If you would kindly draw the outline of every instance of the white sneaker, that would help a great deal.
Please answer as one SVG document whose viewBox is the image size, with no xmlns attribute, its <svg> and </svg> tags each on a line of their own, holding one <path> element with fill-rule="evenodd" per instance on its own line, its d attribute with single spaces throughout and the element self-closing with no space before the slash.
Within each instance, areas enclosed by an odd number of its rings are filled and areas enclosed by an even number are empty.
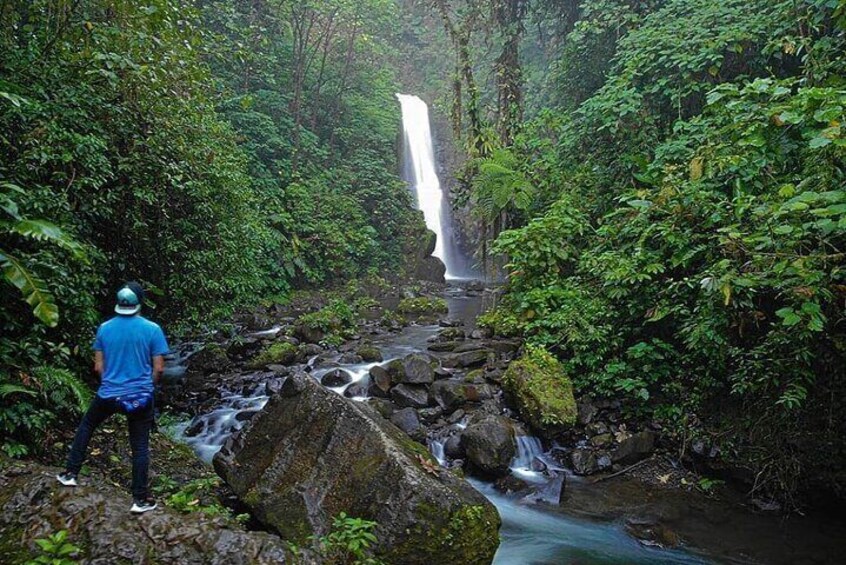
<svg viewBox="0 0 846 565">
<path fill-rule="evenodd" d="M 157 507 L 157 503 L 152 499 L 148 499 L 146 500 L 134 500 L 129 512 L 136 514 L 141 514 L 153 510 Z"/>
<path fill-rule="evenodd" d="M 63 472 L 63 473 L 56 475 L 56 479 L 64 486 L 74 487 L 78 486 L 77 479 L 76 475 L 68 472 Z"/>
</svg>

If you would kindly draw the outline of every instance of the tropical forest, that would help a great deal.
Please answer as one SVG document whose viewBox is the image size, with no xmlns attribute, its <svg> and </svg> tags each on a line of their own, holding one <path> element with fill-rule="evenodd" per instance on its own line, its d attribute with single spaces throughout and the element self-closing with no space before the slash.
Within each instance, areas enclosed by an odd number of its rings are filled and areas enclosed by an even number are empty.
<svg viewBox="0 0 846 565">
<path fill-rule="evenodd" d="M 841 563 L 846 546 L 846 0 L 0 0 L 0 562 L 12 565 L 137 564 L 534 565 Z"/>
</svg>

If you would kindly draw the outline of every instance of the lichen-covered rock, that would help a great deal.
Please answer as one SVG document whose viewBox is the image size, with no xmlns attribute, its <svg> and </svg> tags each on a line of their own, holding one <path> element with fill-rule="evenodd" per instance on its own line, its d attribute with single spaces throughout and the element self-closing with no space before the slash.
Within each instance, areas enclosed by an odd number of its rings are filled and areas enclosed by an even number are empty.
<svg viewBox="0 0 846 565">
<path fill-rule="evenodd" d="M 490 387 L 483 385 L 478 385 L 455 380 L 442 380 L 437 382 L 432 386 L 430 395 L 433 402 L 443 409 L 448 411 L 453 410 L 461 406 L 467 402 L 479 402 L 493 397 L 493 392 Z"/>
<path fill-rule="evenodd" d="M 247 363 L 248 368 L 259 369 L 269 365 L 288 365 L 292 363 L 296 360 L 297 352 L 297 347 L 290 343 L 286 342 L 276 342 L 271 345 L 262 351 Z"/>
<path fill-rule="evenodd" d="M 571 382 L 560 363 L 543 348 L 529 346 L 522 358 L 510 364 L 502 380 L 502 386 L 524 420 L 537 430 L 549 433 L 553 433 L 565 430 L 573 426 L 577 418 L 577 410 Z"/>
<path fill-rule="evenodd" d="M 60 530 L 67 530 L 69 542 L 81 548 L 79 562 L 88 564 L 149 563 L 182 565 L 199 564 L 276 564 L 293 562 L 282 541 L 267 533 L 247 532 L 221 518 L 210 518 L 200 513 L 180 514 L 161 506 L 156 511 L 139 516 L 130 515 L 131 496 L 104 482 L 98 482 L 95 486 L 63 487 L 56 482 L 55 475 L 60 471 L 35 464 L 0 460 L 0 548 L 3 552 L 0 561 L 7 563 L 21 563 L 32 557 L 36 550 L 35 539 L 44 538 Z M 297 563 L 312 563 L 308 558 L 298 558 Z"/>
<path fill-rule="evenodd" d="M 379 348 L 376 347 L 371 344 L 362 344 L 355 352 L 366 362 L 381 362 L 383 358 L 382 354 Z"/>
<path fill-rule="evenodd" d="M 323 535 L 331 528 L 332 517 L 341 513 L 378 522 L 376 556 L 388 563 L 417 564 L 446 563 L 490 563 L 498 545 L 499 518 L 493 505 L 464 481 L 437 467 L 427 450 L 362 403 L 352 402 L 324 388 L 305 375 L 288 377 L 299 381 L 288 387 L 297 394 L 274 396 L 252 422 L 232 437 L 214 459 L 215 468 L 260 521 L 280 532 L 285 539 L 303 545 L 311 534 Z"/>
</svg>

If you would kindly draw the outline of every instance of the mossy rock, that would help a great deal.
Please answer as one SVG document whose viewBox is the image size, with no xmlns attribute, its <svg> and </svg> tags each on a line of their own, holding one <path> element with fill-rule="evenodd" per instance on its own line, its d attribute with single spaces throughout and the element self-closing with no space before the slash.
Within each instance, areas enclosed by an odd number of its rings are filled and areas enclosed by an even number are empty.
<svg viewBox="0 0 846 565">
<path fill-rule="evenodd" d="M 384 359 L 380 350 L 380 349 L 370 344 L 363 344 L 355 351 L 365 362 L 380 362 Z"/>
<path fill-rule="evenodd" d="M 523 420 L 530 424 L 534 429 L 551 434 L 566 430 L 575 424 L 577 417 L 577 410 L 572 383 L 558 360 L 541 347 L 529 347 L 522 358 L 511 363 L 503 377 L 502 384 L 503 388 L 515 405 Z"/>
<path fill-rule="evenodd" d="M 195 374 L 204 375 L 225 370 L 231 364 L 225 349 L 220 344 L 212 343 L 205 346 L 190 357 L 188 361 L 188 366 L 190 371 Z"/>
<path fill-rule="evenodd" d="M 445 300 L 441 298 L 415 297 L 417 298 L 408 298 L 401 300 L 397 307 L 398 312 L 405 315 L 414 315 L 418 316 L 444 314 L 448 312 L 448 306 Z"/>
<path fill-rule="evenodd" d="M 310 535 L 329 531 L 332 517 L 342 513 L 377 522 L 373 556 L 385 562 L 408 565 L 437 563 L 490 564 L 497 549 L 500 520 L 495 507 L 467 483 L 439 467 L 424 445 L 417 443 L 362 402 L 353 402 L 329 391 L 304 374 L 290 375 L 288 390 L 272 397 L 265 407 L 221 449 L 214 459 L 214 467 L 260 522 L 278 531 L 283 538 L 299 545 L 308 544 Z"/>
<path fill-rule="evenodd" d="M 290 343 L 286 342 L 277 342 L 266 348 L 256 356 L 248 363 L 247 367 L 253 369 L 260 369 L 268 365 L 274 364 L 281 365 L 287 365 L 294 362 L 297 354 L 297 347 Z"/>
</svg>

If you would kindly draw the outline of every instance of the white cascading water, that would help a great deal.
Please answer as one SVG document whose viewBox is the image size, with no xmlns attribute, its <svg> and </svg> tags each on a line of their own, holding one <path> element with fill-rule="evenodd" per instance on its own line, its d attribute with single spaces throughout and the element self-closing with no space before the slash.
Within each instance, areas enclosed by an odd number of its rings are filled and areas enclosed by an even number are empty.
<svg viewBox="0 0 846 565">
<path fill-rule="evenodd" d="M 437 173 L 427 104 L 417 96 L 397 94 L 401 106 L 406 147 L 406 179 L 412 186 L 416 194 L 419 209 L 423 211 L 426 224 L 437 236 L 436 246 L 433 255 L 443 261 L 446 267 L 446 278 L 455 278 L 460 274 L 456 272 L 455 262 L 447 236 L 443 212 L 444 196 Z"/>
</svg>

